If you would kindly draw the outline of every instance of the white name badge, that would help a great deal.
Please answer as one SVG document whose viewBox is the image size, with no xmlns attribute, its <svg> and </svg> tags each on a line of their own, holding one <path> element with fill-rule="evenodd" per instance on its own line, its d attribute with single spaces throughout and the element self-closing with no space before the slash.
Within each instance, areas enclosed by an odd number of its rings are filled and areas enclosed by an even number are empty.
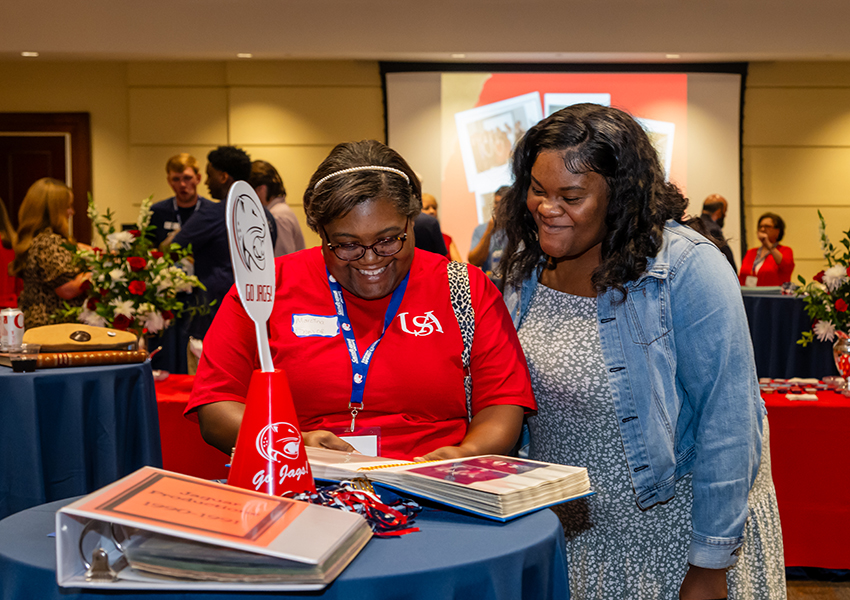
<svg viewBox="0 0 850 600">
<path fill-rule="evenodd" d="M 334 337 L 340 334 L 337 316 L 327 316 L 304 314 L 293 314 L 292 321 L 292 331 L 298 337 Z"/>
<path fill-rule="evenodd" d="M 378 435 L 350 435 L 339 435 L 340 439 L 352 445 L 356 451 L 363 455 L 376 457 L 379 455 L 378 450 Z"/>
<path fill-rule="evenodd" d="M 747 276 L 745 280 L 745 286 L 748 287 L 755 287 L 757 286 L 758 278 L 755 276 Z"/>
</svg>

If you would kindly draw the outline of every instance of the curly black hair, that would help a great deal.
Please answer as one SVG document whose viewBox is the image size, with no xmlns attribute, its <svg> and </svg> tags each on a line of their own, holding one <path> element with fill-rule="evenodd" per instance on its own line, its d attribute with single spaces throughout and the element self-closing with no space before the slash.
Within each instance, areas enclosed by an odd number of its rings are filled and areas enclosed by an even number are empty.
<svg viewBox="0 0 850 600">
<path fill-rule="evenodd" d="M 413 219 L 420 213 L 422 206 L 420 181 L 408 163 L 395 150 L 376 140 L 364 140 L 359 142 L 346 142 L 337 145 L 320 165 L 312 176 L 303 197 L 303 203 L 308 225 L 312 230 L 317 232 L 328 223 L 344 216 L 359 204 L 382 197 L 393 202 L 400 214 Z M 386 167 L 402 172 L 403 176 L 394 171 L 368 169 L 345 172 L 349 169 L 369 166 Z"/>
<path fill-rule="evenodd" d="M 606 180 L 609 193 L 605 225 L 607 232 L 602 243 L 602 262 L 590 278 L 598 294 L 610 289 L 617 289 L 625 296 L 625 284 L 640 277 L 645 270 L 648 258 L 656 256 L 661 246 L 664 223 L 671 219 L 682 222 L 688 201 L 676 186 L 667 181 L 656 151 L 642 127 L 627 113 L 619 109 L 591 104 L 579 104 L 562 109 L 531 127 L 517 144 L 512 157 L 512 166 L 515 182 L 498 207 L 497 222 L 506 230 L 507 242 L 500 269 L 508 284 L 517 286 L 532 273 L 545 256 L 539 244 L 536 224 L 526 205 L 532 167 L 541 151 L 562 152 L 565 168 L 575 174 L 596 172 Z"/>
<path fill-rule="evenodd" d="M 249 155 L 242 149 L 234 146 L 220 146 L 209 153 L 207 157 L 208 162 L 217 170 L 228 174 L 235 180 L 239 180 L 248 181 L 251 175 L 251 160 Z"/>
</svg>

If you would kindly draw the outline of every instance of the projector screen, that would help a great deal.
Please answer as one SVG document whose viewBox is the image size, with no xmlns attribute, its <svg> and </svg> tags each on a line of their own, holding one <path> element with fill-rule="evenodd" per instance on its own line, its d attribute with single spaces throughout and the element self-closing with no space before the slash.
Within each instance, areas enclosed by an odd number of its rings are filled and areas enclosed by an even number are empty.
<svg viewBox="0 0 850 600">
<path fill-rule="evenodd" d="M 423 180 L 423 191 L 437 196 L 441 228 L 452 237 L 461 254 L 466 258 L 474 226 L 489 219 L 494 191 L 513 180 L 508 163 L 512 147 L 527 129 L 542 118 L 566 106 L 584 101 L 622 108 L 637 118 L 655 145 L 667 175 L 690 199 L 688 213 L 700 215 L 703 199 L 714 192 L 725 197 L 730 205 L 723 228 L 739 265 L 741 257 L 740 156 L 740 115 L 741 73 L 564 72 L 566 73 L 396 71 L 386 73 L 388 144 L 403 155 Z"/>
</svg>

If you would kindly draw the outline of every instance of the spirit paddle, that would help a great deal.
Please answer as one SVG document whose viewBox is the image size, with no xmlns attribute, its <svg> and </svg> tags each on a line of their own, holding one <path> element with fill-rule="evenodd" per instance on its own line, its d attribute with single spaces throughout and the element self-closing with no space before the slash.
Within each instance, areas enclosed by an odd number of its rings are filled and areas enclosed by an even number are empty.
<svg viewBox="0 0 850 600">
<path fill-rule="evenodd" d="M 286 374 L 283 370 L 274 368 L 269 345 L 267 323 L 273 308 L 275 292 L 275 269 L 269 222 L 259 198 L 249 184 L 238 180 L 229 190 L 226 211 L 226 222 L 235 281 L 242 306 L 254 322 L 261 370 L 253 372 L 228 480 L 231 485 L 277 495 L 289 492 L 316 492 Z"/>
</svg>

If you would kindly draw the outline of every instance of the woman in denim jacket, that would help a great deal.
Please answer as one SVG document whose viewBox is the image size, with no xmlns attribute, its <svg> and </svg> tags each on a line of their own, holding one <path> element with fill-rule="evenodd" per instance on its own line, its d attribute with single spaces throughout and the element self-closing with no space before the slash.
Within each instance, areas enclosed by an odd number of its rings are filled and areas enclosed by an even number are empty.
<svg viewBox="0 0 850 600">
<path fill-rule="evenodd" d="M 498 210 L 509 239 L 502 265 L 507 280 L 505 295 L 527 357 L 540 412 L 530 419 L 530 458 L 587 466 L 596 496 L 557 507 L 567 535 L 572 598 L 711 599 L 728 597 L 733 598 L 785 598 L 784 570 L 778 513 L 769 468 L 769 453 L 762 454 L 763 407 L 738 282 L 717 246 L 682 223 L 687 200 L 665 177 L 654 148 L 643 130 L 629 115 L 616 109 L 586 104 L 565 108 L 532 127 L 518 144 L 512 162 L 516 182 Z"/>
</svg>

